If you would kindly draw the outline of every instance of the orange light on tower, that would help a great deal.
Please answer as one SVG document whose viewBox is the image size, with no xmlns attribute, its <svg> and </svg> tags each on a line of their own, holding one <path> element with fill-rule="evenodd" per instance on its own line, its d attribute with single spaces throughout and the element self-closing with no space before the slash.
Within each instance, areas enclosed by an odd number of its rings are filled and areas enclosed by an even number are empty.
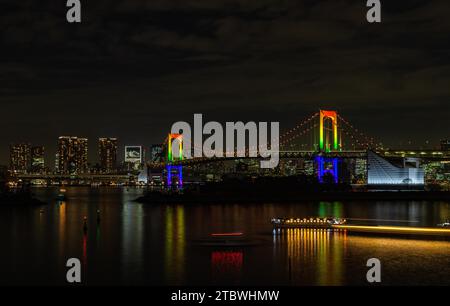
<svg viewBox="0 0 450 306">
<path fill-rule="evenodd" d="M 320 140 L 319 147 L 321 151 L 323 151 L 330 152 L 331 150 L 330 145 L 325 146 L 324 139 L 324 123 L 325 119 L 331 119 L 332 121 L 333 137 L 333 150 L 337 150 L 339 149 L 338 140 L 338 136 L 337 127 L 338 129 L 337 120 L 337 112 L 335 111 L 320 110 Z"/>
<path fill-rule="evenodd" d="M 174 166 L 171 164 L 174 160 L 173 151 L 173 144 L 172 146 L 173 141 L 177 140 L 178 142 L 179 149 L 178 156 L 178 160 L 183 160 L 183 139 L 182 134 L 169 134 L 168 137 L 168 163 L 166 167 L 167 169 L 167 184 L 168 186 L 172 186 L 172 171 L 174 170 L 177 172 L 175 173 L 178 178 L 178 185 L 181 186 L 183 185 L 182 170 L 182 165 Z"/>
<path fill-rule="evenodd" d="M 168 137 L 168 161 L 171 162 L 173 161 L 172 143 L 174 140 L 178 140 L 179 150 L 179 160 L 182 160 L 183 158 L 183 139 L 182 134 L 169 134 Z"/>
</svg>

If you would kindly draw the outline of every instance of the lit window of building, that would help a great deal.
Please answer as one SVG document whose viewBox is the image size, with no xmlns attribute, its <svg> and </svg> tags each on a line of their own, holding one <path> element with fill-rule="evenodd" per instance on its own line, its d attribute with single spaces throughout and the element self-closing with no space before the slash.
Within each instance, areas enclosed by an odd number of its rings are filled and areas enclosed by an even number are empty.
<svg viewBox="0 0 450 306">
<path fill-rule="evenodd" d="M 103 173 L 111 173 L 116 170 L 117 158 L 117 138 L 99 138 L 98 147 L 98 152 L 100 164 L 100 168 Z"/>
<path fill-rule="evenodd" d="M 62 136 L 58 138 L 57 161 L 57 172 L 61 174 L 80 174 L 88 172 L 88 138 L 83 138 L 67 136 Z"/>
</svg>

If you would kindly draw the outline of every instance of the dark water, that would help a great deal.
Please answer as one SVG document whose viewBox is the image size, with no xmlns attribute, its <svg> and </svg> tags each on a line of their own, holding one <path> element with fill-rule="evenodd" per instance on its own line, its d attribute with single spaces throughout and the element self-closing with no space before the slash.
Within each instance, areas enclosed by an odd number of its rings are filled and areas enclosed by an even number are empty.
<svg viewBox="0 0 450 306">
<path fill-rule="evenodd" d="M 329 232 L 322 230 L 290 230 L 281 235 L 273 235 L 269 219 L 274 216 L 330 216 L 365 219 L 394 220 L 398 221 L 378 221 L 378 223 L 420 226 L 434 226 L 450 215 L 450 202 L 324 202 L 287 204 L 241 205 L 144 205 L 133 202 L 143 191 L 138 189 L 110 189 L 68 188 L 69 201 L 59 205 L 54 199 L 57 189 L 36 189 L 35 194 L 51 203 L 40 212 L 39 208 L 0 207 L 0 284 L 66 284 L 66 261 L 73 256 L 81 260 L 83 268 L 83 283 L 89 285 L 343 285 L 366 285 L 367 259 L 375 257 L 382 261 L 382 284 L 387 285 L 450 285 L 450 244 L 449 240 L 375 237 Z M 231 248 L 199 245 L 196 241 L 218 232 L 243 232 L 247 240 L 256 244 Z M 88 232 L 83 234 L 83 217 L 88 217 Z M 97 209 L 101 210 L 101 221 L 97 223 Z"/>
</svg>

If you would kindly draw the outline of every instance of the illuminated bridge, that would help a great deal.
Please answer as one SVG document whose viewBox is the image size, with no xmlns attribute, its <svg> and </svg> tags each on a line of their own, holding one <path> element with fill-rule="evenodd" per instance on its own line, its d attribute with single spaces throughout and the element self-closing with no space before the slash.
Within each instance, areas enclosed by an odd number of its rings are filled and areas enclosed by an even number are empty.
<svg viewBox="0 0 450 306">
<path fill-rule="evenodd" d="M 395 158 L 412 157 L 419 158 L 424 161 L 435 161 L 450 160 L 450 151 L 428 150 L 419 150 L 409 151 L 390 149 L 384 150 L 375 150 L 375 152 L 387 158 Z M 235 157 L 201 157 L 179 160 L 175 160 L 171 163 L 174 165 L 191 165 L 208 163 L 216 161 L 233 160 L 239 160 L 244 157 L 233 156 Z M 318 152 L 312 151 L 291 150 L 285 151 L 280 150 L 279 153 L 280 160 L 285 159 L 291 159 L 300 158 L 311 159 L 318 155 Z M 350 150 L 346 151 L 342 151 L 323 153 L 320 155 L 330 157 L 337 157 L 346 159 L 355 158 L 367 158 L 367 150 L 355 150 L 353 151 Z M 151 164 L 151 166 L 162 167 L 168 163 L 162 163 L 160 164 Z M 264 158 L 261 157 L 248 157 L 247 155 L 246 159 L 254 159 L 259 160 Z"/>
<path fill-rule="evenodd" d="M 374 138 L 367 136 L 355 128 L 335 111 L 320 110 L 302 121 L 298 125 L 279 136 L 279 154 L 281 158 L 300 157 L 311 157 L 319 154 L 331 157 L 361 157 L 369 149 L 377 149 L 382 148 L 381 143 L 374 140 Z M 203 150 L 203 148 L 197 148 L 194 144 L 193 148 L 184 148 L 183 134 L 169 134 L 164 143 L 166 159 L 163 164 L 187 164 L 197 161 L 208 161 L 222 159 L 233 159 L 245 157 L 250 158 L 251 155 L 257 155 L 258 151 L 257 147 L 252 147 L 241 150 L 236 149 L 232 152 L 225 151 L 221 152 L 224 157 L 203 157 L 185 158 L 184 150 Z M 177 154 L 173 153 L 176 146 Z M 190 147 L 190 143 L 186 146 Z"/>
<path fill-rule="evenodd" d="M 367 153 L 369 149 L 386 158 L 401 158 L 406 159 L 417 158 L 424 162 L 445 161 L 450 163 L 450 151 L 422 150 L 405 150 L 385 149 L 381 142 L 363 133 L 335 111 L 321 110 L 304 119 L 294 127 L 282 133 L 279 138 L 279 154 L 280 164 L 287 163 L 300 159 L 314 161 L 314 171 L 321 181 L 325 175 L 331 175 L 338 183 L 339 161 L 346 160 L 359 160 L 367 161 Z M 163 159 L 161 163 L 148 163 L 149 172 L 161 173 L 161 177 L 169 186 L 174 179 L 179 184 L 183 184 L 183 169 L 190 170 L 196 167 L 206 167 L 220 169 L 225 162 L 232 161 L 238 163 L 243 160 L 256 163 L 262 159 L 267 159 L 258 156 L 258 149 L 254 147 L 239 150 L 235 148 L 233 152 L 222 152 L 222 157 L 202 157 L 186 158 L 183 153 L 190 149 L 192 157 L 193 150 L 204 150 L 194 146 L 186 145 L 182 134 L 169 134 L 163 144 Z M 37 180 L 47 181 L 47 183 L 58 182 L 65 182 L 102 183 L 107 184 L 111 182 L 122 184 L 137 181 L 138 174 L 82 174 L 72 175 L 50 174 L 18 174 L 16 178 L 26 182 Z"/>
<path fill-rule="evenodd" d="M 314 160 L 317 174 L 321 182 L 325 175 L 331 175 L 338 183 L 338 160 L 349 159 L 362 159 L 367 160 L 367 151 L 371 150 L 384 157 L 400 158 L 419 158 L 423 160 L 446 160 L 450 158 L 449 152 L 445 152 L 425 150 L 415 151 L 393 150 L 384 149 L 382 143 L 367 135 L 355 127 L 335 111 L 321 110 L 304 119 L 293 128 L 281 134 L 279 138 L 279 155 L 280 161 L 294 159 L 303 159 Z M 236 149 L 232 152 L 223 151 L 219 155 L 224 157 L 200 157 L 186 158 L 182 151 L 191 150 L 191 155 L 193 150 L 204 150 L 188 144 L 185 148 L 183 134 L 169 134 L 164 143 L 165 160 L 159 164 L 150 164 L 150 168 L 166 168 L 167 182 L 171 186 L 172 179 L 176 178 L 181 185 L 183 181 L 183 166 L 190 167 L 198 165 L 220 163 L 225 161 L 240 160 L 258 160 L 267 158 L 256 157 L 258 152 L 257 147 L 251 147 L 240 150 Z"/>
</svg>

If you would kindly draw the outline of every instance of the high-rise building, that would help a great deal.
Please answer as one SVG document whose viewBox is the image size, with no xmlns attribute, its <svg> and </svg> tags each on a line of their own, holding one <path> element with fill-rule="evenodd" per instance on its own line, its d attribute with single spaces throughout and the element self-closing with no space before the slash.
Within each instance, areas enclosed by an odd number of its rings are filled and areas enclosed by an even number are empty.
<svg viewBox="0 0 450 306">
<path fill-rule="evenodd" d="M 305 159 L 304 162 L 304 173 L 307 175 L 313 175 L 314 173 L 314 160 L 309 159 Z"/>
<path fill-rule="evenodd" d="M 83 138 L 66 136 L 62 136 L 58 138 L 57 161 L 57 167 L 56 171 L 61 174 L 73 174 L 88 173 L 88 138 Z"/>
<path fill-rule="evenodd" d="M 450 139 L 445 139 L 447 140 L 441 140 L 440 144 L 442 152 L 443 151 L 450 151 Z"/>
<path fill-rule="evenodd" d="M 10 147 L 10 170 L 16 173 L 27 173 L 30 167 L 31 163 L 31 148 L 30 144 L 24 143 L 19 144 L 12 144 Z"/>
<path fill-rule="evenodd" d="M 45 169 L 45 165 L 44 156 L 45 148 L 42 146 L 33 146 L 31 149 L 31 170 L 30 168 L 31 173 L 41 174 L 44 173 Z"/>
<path fill-rule="evenodd" d="M 110 173 L 116 171 L 117 155 L 117 138 L 99 138 L 98 149 L 100 164 L 101 171 L 104 173 Z"/>
<path fill-rule="evenodd" d="M 163 152 L 163 145 L 161 144 L 155 144 L 151 146 L 150 158 L 150 162 L 154 163 L 158 163 L 162 162 L 163 158 L 162 154 Z"/>
<path fill-rule="evenodd" d="M 367 159 L 363 158 L 357 158 L 355 161 L 354 177 L 356 181 L 356 183 L 362 183 L 360 184 L 366 183 L 367 179 Z"/>
</svg>

